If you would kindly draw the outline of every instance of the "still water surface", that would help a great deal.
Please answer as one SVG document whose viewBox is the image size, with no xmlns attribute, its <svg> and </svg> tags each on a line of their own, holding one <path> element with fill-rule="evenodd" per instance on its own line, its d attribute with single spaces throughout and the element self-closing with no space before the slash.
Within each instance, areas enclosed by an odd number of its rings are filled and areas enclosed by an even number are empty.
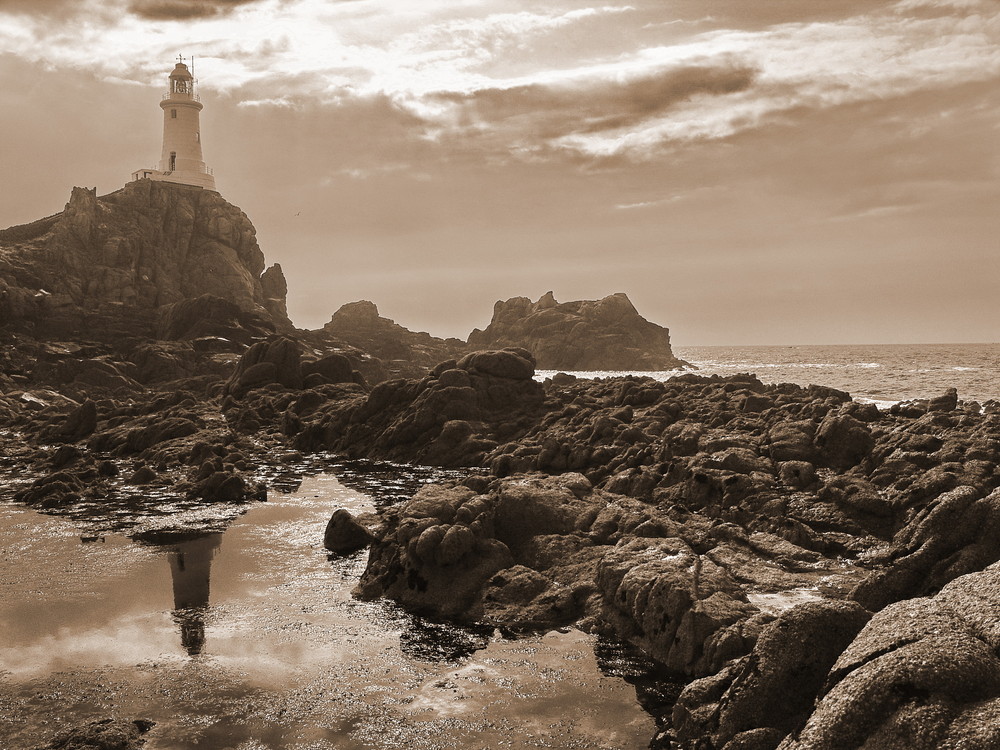
<svg viewBox="0 0 1000 750">
<path fill-rule="evenodd" d="M 153 719 L 158 724 L 148 736 L 148 750 L 228 749 L 239 750 L 394 748 L 643 748 L 655 730 L 652 719 L 638 706 L 635 689 L 596 661 L 593 637 L 571 629 L 514 641 L 489 632 L 464 631 L 414 619 L 387 602 L 358 602 L 349 595 L 365 565 L 365 553 L 331 560 L 320 543 L 331 510 L 344 506 L 356 513 L 374 509 L 370 497 L 342 484 L 332 474 L 307 478 L 299 490 L 252 506 L 222 532 L 176 537 L 161 533 L 129 537 L 88 528 L 80 519 L 48 516 L 14 505 L 0 505 L 0 672 L 0 748 L 28 748 L 45 743 L 57 730 L 106 716 Z"/>
</svg>

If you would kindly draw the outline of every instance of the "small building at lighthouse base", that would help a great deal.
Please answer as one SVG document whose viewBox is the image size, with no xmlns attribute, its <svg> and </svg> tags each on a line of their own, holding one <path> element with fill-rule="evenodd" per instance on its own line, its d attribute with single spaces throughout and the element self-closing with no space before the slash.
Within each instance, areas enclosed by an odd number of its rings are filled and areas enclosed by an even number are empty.
<svg viewBox="0 0 1000 750">
<path fill-rule="evenodd" d="M 161 171 L 149 168 L 143 168 L 132 172 L 132 180 L 147 179 L 199 187 L 209 190 L 216 191 L 215 177 L 210 170 L 203 172 L 183 171 L 179 170 L 171 171 Z"/>
</svg>

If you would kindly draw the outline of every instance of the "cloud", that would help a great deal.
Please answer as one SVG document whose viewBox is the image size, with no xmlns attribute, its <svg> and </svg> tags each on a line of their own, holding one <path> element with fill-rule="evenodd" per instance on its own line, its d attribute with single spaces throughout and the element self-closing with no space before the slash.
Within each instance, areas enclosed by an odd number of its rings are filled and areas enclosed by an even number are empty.
<svg viewBox="0 0 1000 750">
<path fill-rule="evenodd" d="M 74 19 L 82 15 L 101 20 L 101 16 L 107 16 L 111 6 L 117 6 L 121 0 L 111 0 L 102 4 L 99 0 L 0 0 L 0 21 L 4 15 L 17 16 L 25 18 L 40 17 L 47 22 Z M 115 7 L 113 11 L 117 12 L 119 8 Z"/>
<path fill-rule="evenodd" d="M 55 9 L 61 9 L 72 4 L 71 0 L 0 0 L 0 12 L 19 13 L 45 13 Z"/>
<path fill-rule="evenodd" d="M 141 18 L 146 18 L 156 21 L 181 21 L 192 18 L 207 18 L 231 12 L 239 6 L 259 2 L 261 0 L 131 0 L 128 10 Z"/>
<path fill-rule="evenodd" d="M 699 97 L 724 95 L 745 90 L 752 85 L 756 71 L 738 62 L 724 59 L 701 64 L 657 70 L 631 78 L 588 78 L 550 83 L 532 83 L 503 88 L 489 87 L 467 93 L 439 92 L 427 98 L 448 105 L 437 118 L 439 127 L 449 127 L 463 137 L 506 141 L 525 151 L 540 148 L 574 134 L 589 134 L 628 129 L 668 112 L 679 103 Z"/>
<path fill-rule="evenodd" d="M 239 6 L 259 2 L 259 0 L 132 0 L 129 6 L 129 11 L 137 16 L 153 20 L 181 20 L 211 17 L 230 12 Z"/>
<path fill-rule="evenodd" d="M 162 20 L 186 20 L 182 51 L 197 56 L 204 86 L 240 95 L 248 106 L 302 107 L 304 102 L 337 108 L 353 100 L 383 96 L 415 118 L 414 137 L 498 159 L 653 160 L 694 141 L 721 140 L 756 129 L 797 122 L 807 113 L 1000 77 L 1000 5 L 992 0 L 908 0 L 881 6 L 845 0 L 819 18 L 789 23 L 743 3 L 726 5 L 734 12 L 680 19 L 662 4 L 636 0 L 633 5 L 555 6 L 536 11 L 514 10 L 508 0 L 365 0 L 361 2 L 298 0 L 122 0 L 134 13 L 108 13 L 70 33 L 36 18 L 0 15 L 0 46 L 23 58 L 56 67 L 92 69 L 100 75 L 149 83 L 162 80 L 163 68 L 177 53 L 177 38 L 163 33 Z M 38 8 L 69 8 L 55 0 L 38 0 Z M 0 0 L 0 8 L 29 7 L 19 0 Z M 79 6 L 99 10 L 103 6 L 80 0 Z M 677 31 L 647 31 L 656 26 Z"/>
</svg>

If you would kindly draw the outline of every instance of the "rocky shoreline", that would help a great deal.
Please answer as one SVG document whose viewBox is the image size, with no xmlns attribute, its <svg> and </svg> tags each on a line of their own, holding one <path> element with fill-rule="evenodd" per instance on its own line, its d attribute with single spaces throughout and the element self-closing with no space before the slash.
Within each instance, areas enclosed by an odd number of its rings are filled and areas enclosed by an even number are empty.
<svg viewBox="0 0 1000 750">
<path fill-rule="evenodd" d="M 491 325 L 462 342 L 406 331 L 366 302 L 347 304 L 320 331 L 296 331 L 287 319 L 280 267 L 266 270 L 248 219 L 220 198 L 184 188 L 134 183 L 110 197 L 76 189 L 65 213 L 0 233 L 0 466 L 8 498 L 51 514 L 87 507 L 141 506 L 155 496 L 186 504 L 239 506 L 266 500 L 268 485 L 295 480 L 305 464 L 331 454 L 468 470 L 460 479 L 427 484 L 409 498 L 366 518 L 335 513 L 324 541 L 336 553 L 371 547 L 357 597 L 388 597 L 415 614 L 518 632 L 573 626 L 633 643 L 686 686 L 676 699 L 658 704 L 656 747 L 701 750 L 995 748 L 1000 741 L 1000 402 L 964 403 L 955 391 L 882 410 L 827 387 L 764 383 L 752 374 L 707 377 L 691 373 L 663 382 L 635 375 L 587 380 L 563 373 L 539 383 L 535 368 L 557 369 L 578 346 L 559 348 L 567 330 L 609 345 L 594 348 L 589 366 L 676 366 L 666 330 L 642 320 L 623 294 L 584 304 L 517 298 L 497 305 Z M 110 732 L 131 747 L 142 741 L 130 725 L 100 725 L 80 737 Z"/>
<path fill-rule="evenodd" d="M 909 747 L 989 747 L 995 736 L 999 664 L 995 653 L 1000 517 L 1000 404 L 962 404 L 955 393 L 882 411 L 828 388 L 762 384 L 755 376 L 681 376 L 665 382 L 634 376 L 584 381 L 565 375 L 537 383 L 531 354 L 520 348 L 476 353 L 440 364 L 419 380 L 398 378 L 371 387 L 343 361 L 309 360 L 299 341 L 276 335 L 247 348 L 228 374 L 200 375 L 162 391 L 110 380 L 103 398 L 74 399 L 97 385 L 5 393 L 3 404 L 7 478 L 21 475 L 16 500 L 52 512 L 131 493 L 137 503 L 152 490 L 211 503 L 244 503 L 266 499 L 265 472 L 315 452 L 478 469 L 463 480 L 425 486 L 410 499 L 338 530 L 344 549 L 371 544 L 369 563 L 356 591 L 361 598 L 390 597 L 415 614 L 524 631 L 572 625 L 634 643 L 688 684 L 661 723 L 654 747 L 775 748 L 903 747 L 897 737 L 929 736 L 934 742 Z"/>
</svg>

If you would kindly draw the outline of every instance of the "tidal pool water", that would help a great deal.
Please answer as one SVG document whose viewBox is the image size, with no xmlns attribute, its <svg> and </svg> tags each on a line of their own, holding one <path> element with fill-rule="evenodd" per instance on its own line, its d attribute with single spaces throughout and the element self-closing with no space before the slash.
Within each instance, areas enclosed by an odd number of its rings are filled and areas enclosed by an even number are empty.
<svg viewBox="0 0 1000 750">
<path fill-rule="evenodd" d="M 95 518 L 44 515 L 13 504 L 0 504 L 0 736 L 3 750 L 43 746 L 57 731 L 108 716 L 152 719 L 157 724 L 147 736 L 148 750 L 308 750 L 382 748 L 644 748 L 655 731 L 654 721 L 638 704 L 636 690 L 608 660 L 609 649 L 589 635 L 570 629 L 514 640 L 490 632 L 455 628 L 412 618 L 389 602 L 358 602 L 350 594 L 366 563 L 366 553 L 331 559 L 321 545 L 324 527 L 333 509 L 344 506 L 356 513 L 374 509 L 372 498 L 328 474 L 306 478 L 295 492 L 274 495 L 232 519 L 232 505 L 216 514 L 224 531 L 173 531 L 163 526 L 125 536 Z"/>
</svg>

